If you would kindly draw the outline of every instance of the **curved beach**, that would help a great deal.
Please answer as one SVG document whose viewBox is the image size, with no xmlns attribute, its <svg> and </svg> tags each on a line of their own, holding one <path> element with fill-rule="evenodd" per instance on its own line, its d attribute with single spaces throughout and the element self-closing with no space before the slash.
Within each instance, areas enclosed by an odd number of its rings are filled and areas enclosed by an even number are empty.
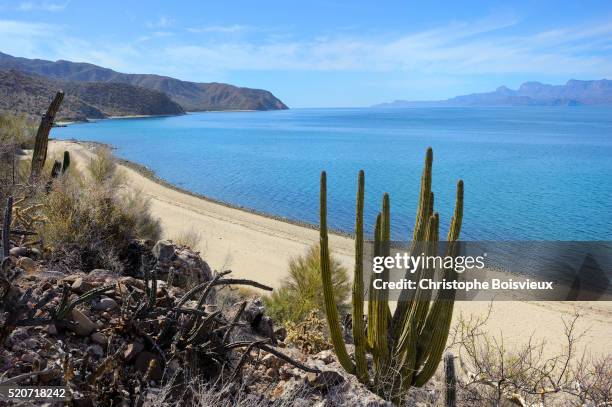
<svg viewBox="0 0 612 407">
<path fill-rule="evenodd" d="M 318 230 L 232 207 L 186 193 L 158 182 L 129 166 L 121 164 L 129 185 L 142 191 L 150 199 L 152 215 L 160 217 L 165 236 L 170 239 L 192 229 L 201 235 L 201 241 L 197 248 L 213 269 L 220 270 L 230 269 L 238 276 L 250 278 L 277 288 L 287 273 L 287 264 L 290 258 L 302 254 L 312 245 L 318 242 Z M 511 347 L 527 342 L 531 334 L 547 342 L 546 353 L 562 350 L 564 326 L 563 318 L 568 321 L 577 309 L 581 314 L 577 328 L 578 333 L 586 330 L 581 342 L 584 347 L 595 354 L 602 354 L 608 351 L 608 344 L 612 337 L 612 303 L 606 302 L 495 302 L 487 326 L 492 335 L 503 332 L 505 344 Z M 92 144 L 55 140 L 50 143 L 50 157 L 65 150 L 70 151 L 73 163 L 81 167 L 92 155 Z M 353 239 L 337 234 L 330 234 L 330 243 L 338 259 L 350 270 L 353 266 Z M 486 314 L 490 303 L 484 302 L 457 302 L 455 318 L 462 314 Z"/>
</svg>

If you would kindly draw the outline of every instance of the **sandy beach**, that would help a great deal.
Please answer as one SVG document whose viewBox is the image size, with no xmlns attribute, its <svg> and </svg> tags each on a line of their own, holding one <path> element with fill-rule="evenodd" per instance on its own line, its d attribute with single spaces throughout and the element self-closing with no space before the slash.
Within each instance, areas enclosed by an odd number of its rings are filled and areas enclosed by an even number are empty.
<svg viewBox="0 0 612 407">
<path fill-rule="evenodd" d="M 278 287 L 285 276 L 289 259 L 302 254 L 312 245 L 318 243 L 318 231 L 314 229 L 231 207 L 185 193 L 157 182 L 126 165 L 121 165 L 130 187 L 140 189 L 151 200 L 151 213 L 161 219 L 164 236 L 169 239 L 191 230 L 198 232 L 202 238 L 198 250 L 213 269 L 222 270 L 231 269 L 236 276 L 251 278 L 273 287 Z M 487 326 L 490 333 L 497 335 L 502 332 L 506 346 L 514 346 L 526 342 L 533 333 L 535 339 L 546 339 L 546 352 L 552 354 L 563 349 L 564 318 L 568 321 L 576 310 L 582 315 L 578 322 L 577 332 L 586 331 L 581 341 L 582 346 L 595 354 L 608 353 L 612 337 L 612 302 L 571 303 L 567 302 L 500 302 L 493 303 L 492 312 Z M 52 141 L 50 157 L 66 150 L 70 151 L 73 163 L 82 167 L 92 154 L 91 147 L 86 144 L 68 141 Z M 345 236 L 330 234 L 330 243 L 337 258 L 351 270 L 353 265 L 353 240 Z M 457 302 L 454 316 L 486 313 L 490 304 L 486 302 Z"/>
</svg>

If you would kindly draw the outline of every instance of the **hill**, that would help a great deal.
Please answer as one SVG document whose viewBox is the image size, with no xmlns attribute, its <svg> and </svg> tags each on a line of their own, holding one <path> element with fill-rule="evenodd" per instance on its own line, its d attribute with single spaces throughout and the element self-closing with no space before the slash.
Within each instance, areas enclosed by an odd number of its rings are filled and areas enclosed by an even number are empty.
<svg viewBox="0 0 612 407">
<path fill-rule="evenodd" d="M 110 69 L 87 63 L 79 63 L 63 60 L 53 61 L 15 57 L 0 52 L 0 70 L 7 70 L 11 69 L 39 75 L 58 80 L 65 80 L 75 82 L 110 82 L 125 83 L 165 93 L 187 111 L 232 110 L 275 110 L 288 109 L 285 104 L 268 91 L 241 87 L 220 83 L 200 83 L 184 81 L 170 77 L 151 74 L 125 74 Z"/>
<path fill-rule="evenodd" d="M 114 83 L 57 81 L 34 75 L 30 75 L 14 70 L 0 72 L 0 110 L 7 111 L 28 116 L 39 116 L 43 114 L 52 98 L 59 89 L 64 90 L 66 95 L 58 116 L 58 120 L 80 120 L 105 118 L 111 116 L 136 115 L 171 115 L 185 113 L 182 108 L 163 93 L 127 84 Z"/>
<path fill-rule="evenodd" d="M 551 85 L 538 82 L 525 82 L 516 91 L 502 86 L 491 92 L 483 93 L 477 93 L 459 96 L 450 99 L 438 101 L 410 101 L 398 100 L 393 102 L 380 104 L 374 107 L 407 107 L 430 106 L 549 106 L 572 105 L 612 105 L 612 81 L 603 79 L 601 80 L 570 80 L 564 85 Z"/>
</svg>

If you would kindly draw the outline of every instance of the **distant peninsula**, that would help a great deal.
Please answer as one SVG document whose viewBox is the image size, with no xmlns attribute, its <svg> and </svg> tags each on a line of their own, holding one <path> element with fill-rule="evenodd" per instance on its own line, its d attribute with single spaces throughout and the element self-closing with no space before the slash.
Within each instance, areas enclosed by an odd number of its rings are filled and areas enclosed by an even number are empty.
<svg viewBox="0 0 612 407">
<path fill-rule="evenodd" d="M 152 74 L 126 74 L 88 63 L 74 62 L 62 60 L 54 61 L 16 57 L 0 52 L 0 71 L 18 71 L 30 75 L 35 75 L 53 80 L 66 81 L 72 83 L 114 83 L 125 84 L 165 94 L 185 111 L 261 110 L 274 110 L 289 109 L 286 105 L 267 90 L 245 88 L 222 83 L 201 83 L 185 81 L 169 77 Z"/>
<path fill-rule="evenodd" d="M 449 99 L 436 101 L 415 101 L 397 100 L 393 102 L 378 104 L 372 107 L 429 107 L 500 106 L 566 106 L 589 105 L 612 105 L 612 81 L 607 79 L 597 80 L 575 80 L 571 79 L 564 85 L 553 85 L 536 82 L 525 82 L 516 90 L 503 86 L 498 87 L 495 91 L 484 93 L 476 93 L 454 97 Z"/>
</svg>

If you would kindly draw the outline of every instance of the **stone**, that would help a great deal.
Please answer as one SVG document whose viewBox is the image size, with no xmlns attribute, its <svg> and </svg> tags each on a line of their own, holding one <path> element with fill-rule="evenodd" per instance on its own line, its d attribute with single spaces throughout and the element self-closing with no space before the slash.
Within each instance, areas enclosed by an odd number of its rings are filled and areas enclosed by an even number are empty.
<svg viewBox="0 0 612 407">
<path fill-rule="evenodd" d="M 97 286 L 79 276 L 73 283 L 71 287 L 72 291 L 77 293 L 78 294 L 83 294 L 92 289 L 96 287 Z"/>
<path fill-rule="evenodd" d="M 115 309 L 119 307 L 118 306 L 117 302 L 113 299 L 108 297 L 104 297 L 99 299 L 99 300 L 92 303 L 92 307 L 94 310 L 103 311 L 110 311 Z"/>
<path fill-rule="evenodd" d="M 144 349 L 144 347 L 141 343 L 137 342 L 133 342 L 133 343 L 128 344 L 125 351 L 124 352 L 123 356 L 126 361 L 130 361 L 132 359 Z"/>
<path fill-rule="evenodd" d="M 276 369 L 272 367 L 271 367 L 266 370 L 266 375 L 271 378 L 276 378 L 278 375 L 278 369 Z"/>
<path fill-rule="evenodd" d="M 108 343 L 108 338 L 103 334 L 99 332 L 95 332 L 91 334 L 90 339 L 95 343 L 100 345 L 104 347 L 106 347 Z"/>
<path fill-rule="evenodd" d="M 20 257 L 17 261 L 16 265 L 24 270 L 28 273 L 34 273 L 37 269 L 37 265 L 35 261 L 28 257 Z"/>
<path fill-rule="evenodd" d="M 277 340 L 282 341 L 286 340 L 287 332 L 285 327 L 280 327 L 276 329 L 275 328 L 274 334 Z"/>
<path fill-rule="evenodd" d="M 100 358 L 104 356 L 104 351 L 100 345 L 98 344 L 93 344 L 88 347 L 87 350 L 88 353 Z"/>
<path fill-rule="evenodd" d="M 331 350 L 325 350 L 320 352 L 314 356 L 317 359 L 321 360 L 326 365 L 331 363 L 335 361 L 334 351 L 330 349 Z"/>
<path fill-rule="evenodd" d="M 148 370 L 152 360 L 156 360 L 156 365 L 152 370 L 149 378 L 152 380 L 157 380 L 161 379 L 163 375 L 162 362 L 159 355 L 146 351 L 141 351 L 137 356 L 135 360 L 134 365 L 135 369 L 141 373 L 145 375 Z"/>
<path fill-rule="evenodd" d="M 57 335 L 58 331 L 56 326 L 54 325 L 56 324 L 51 324 L 47 326 L 47 330 L 48 334 L 53 335 Z"/>
<path fill-rule="evenodd" d="M 173 244 L 169 241 L 165 240 L 159 240 L 152 249 L 152 253 L 156 259 L 160 262 L 170 262 L 175 254 L 175 248 Z"/>
<path fill-rule="evenodd" d="M 306 382 L 314 388 L 322 390 L 328 390 L 332 387 L 336 386 L 346 381 L 346 379 L 336 371 L 327 370 L 319 373 L 306 373 Z"/>
<path fill-rule="evenodd" d="M 261 360 L 264 366 L 268 367 L 269 368 L 274 368 L 278 370 L 279 368 L 285 364 L 285 362 L 277 357 L 271 354 L 266 354 Z"/>
<path fill-rule="evenodd" d="M 20 246 L 18 247 L 14 247 L 9 250 L 9 252 L 10 256 L 17 257 L 27 256 L 28 250 L 26 247 Z"/>
<path fill-rule="evenodd" d="M 28 253 L 29 257 L 30 257 L 34 259 L 40 259 L 42 255 L 41 251 L 37 248 L 29 248 Z"/>
<path fill-rule="evenodd" d="M 89 336 L 96 328 L 97 330 L 97 325 L 93 322 L 84 314 L 80 311 L 78 309 L 74 308 L 71 313 L 72 321 L 76 323 L 72 328 L 75 333 L 80 336 Z"/>
<path fill-rule="evenodd" d="M 115 277 L 116 277 L 116 274 L 109 270 L 103 269 L 92 269 L 88 274 L 89 277 L 98 280 L 103 281 L 110 277 L 110 278 Z"/>
</svg>

